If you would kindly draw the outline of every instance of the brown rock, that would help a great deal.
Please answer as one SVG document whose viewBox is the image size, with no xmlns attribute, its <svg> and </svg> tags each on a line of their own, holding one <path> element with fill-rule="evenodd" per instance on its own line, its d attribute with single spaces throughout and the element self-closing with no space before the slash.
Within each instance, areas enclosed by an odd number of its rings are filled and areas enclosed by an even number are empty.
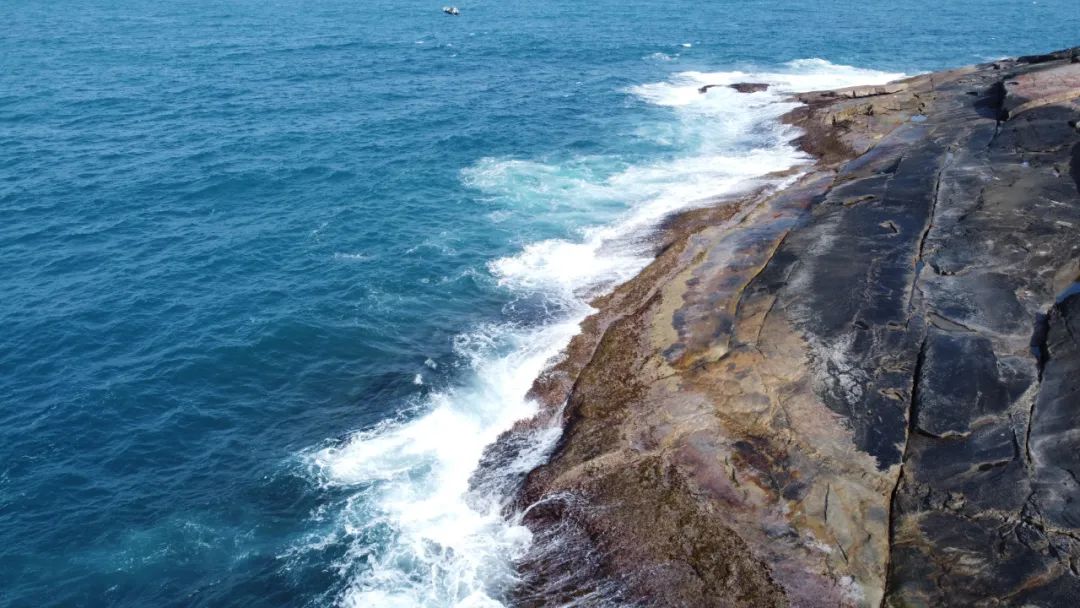
<svg viewBox="0 0 1080 608">
<path fill-rule="evenodd" d="M 1080 98 L 1080 63 L 1070 63 L 1043 70 L 1021 74 L 1006 80 L 1004 84 L 1006 93 L 1004 107 L 1010 118 L 1014 118 L 1027 111 L 1039 107 L 1065 103 Z"/>
</svg>

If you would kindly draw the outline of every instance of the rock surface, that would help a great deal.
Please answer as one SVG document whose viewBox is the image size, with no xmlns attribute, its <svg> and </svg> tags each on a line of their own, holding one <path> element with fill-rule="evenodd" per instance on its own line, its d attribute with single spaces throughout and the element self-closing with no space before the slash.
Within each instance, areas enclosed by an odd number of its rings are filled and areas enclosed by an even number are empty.
<svg viewBox="0 0 1080 608">
<path fill-rule="evenodd" d="M 769 85 L 765 83 L 759 83 L 742 82 L 738 83 L 730 84 L 726 86 L 740 93 L 751 93 L 760 92 L 768 90 Z M 709 89 L 715 88 L 723 85 L 710 84 L 699 87 L 698 92 L 702 94 L 707 93 Z"/>
<path fill-rule="evenodd" d="M 672 219 L 662 235 L 662 251 L 649 269 L 601 300 L 562 361 L 537 381 L 533 394 L 548 406 L 542 416 L 564 415 L 564 434 L 549 462 L 526 477 L 517 503 L 537 538 L 522 564 L 517 605 L 774 606 L 1080 606 L 1080 288 L 1080 77 L 1075 50 L 925 75 L 888 85 L 800 95 L 805 105 L 787 117 L 806 131 L 800 144 L 820 160 L 792 186 L 778 192 L 764 191 Z M 524 425 L 500 441 L 509 446 Z"/>
<path fill-rule="evenodd" d="M 729 87 L 741 93 L 749 93 L 760 92 L 768 90 L 769 85 L 765 83 L 753 83 L 743 82 L 729 85 Z"/>
</svg>

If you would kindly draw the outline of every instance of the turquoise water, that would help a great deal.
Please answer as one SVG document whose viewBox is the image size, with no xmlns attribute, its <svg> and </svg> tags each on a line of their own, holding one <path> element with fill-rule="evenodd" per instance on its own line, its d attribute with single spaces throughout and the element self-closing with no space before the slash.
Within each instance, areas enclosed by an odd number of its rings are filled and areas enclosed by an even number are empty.
<svg viewBox="0 0 1080 608">
<path fill-rule="evenodd" d="M 522 398 L 532 379 L 572 335 L 591 295 L 634 273 L 649 257 L 648 230 L 668 212 L 749 187 L 764 173 L 806 161 L 786 143 L 795 134 L 776 123 L 788 91 L 879 81 L 907 73 L 1080 44 L 1080 7 L 1074 0 L 859 2 L 466 2 L 455 19 L 432 3 L 312 1 L 146 3 L 9 0 L 0 6 L 0 458 L 0 606 L 498 606 L 529 534 L 498 512 L 517 475 L 542 458 L 559 430 L 540 429 L 523 451 L 469 489 L 483 446 L 535 406 Z M 765 79 L 774 89 L 751 96 L 699 85 Z"/>
</svg>

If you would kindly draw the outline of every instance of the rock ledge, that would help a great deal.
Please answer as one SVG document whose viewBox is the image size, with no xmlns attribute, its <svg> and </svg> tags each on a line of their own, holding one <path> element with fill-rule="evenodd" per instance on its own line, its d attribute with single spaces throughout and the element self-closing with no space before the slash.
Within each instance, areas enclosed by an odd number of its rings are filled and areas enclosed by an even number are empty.
<svg viewBox="0 0 1080 608">
<path fill-rule="evenodd" d="M 1080 74 L 1074 50 L 914 77 L 889 85 L 800 95 L 804 105 L 786 118 L 806 132 L 799 143 L 820 161 L 793 186 L 778 192 L 762 192 L 678 216 L 661 233 L 662 253 L 642 274 L 602 299 L 561 362 L 537 380 L 533 394 L 547 406 L 542 416 L 564 415 L 565 432 L 549 462 L 526 477 L 517 502 L 537 541 L 522 563 L 517 605 L 771 606 L 1080 606 L 1080 288 Z M 500 440 L 511 445 L 526 423 Z"/>
</svg>

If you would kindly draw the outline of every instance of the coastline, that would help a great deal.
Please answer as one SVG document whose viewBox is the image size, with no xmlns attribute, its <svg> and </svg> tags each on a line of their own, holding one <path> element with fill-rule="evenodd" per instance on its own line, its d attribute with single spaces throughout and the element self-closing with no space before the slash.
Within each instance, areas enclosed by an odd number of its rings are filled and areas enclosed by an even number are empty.
<svg viewBox="0 0 1080 608">
<path fill-rule="evenodd" d="M 1077 164 L 1074 96 L 1070 97 L 1074 50 L 917 76 L 885 85 L 797 95 L 803 104 L 784 118 L 805 132 L 797 143 L 818 160 L 795 183 L 779 191 L 762 190 L 673 216 L 659 231 L 656 259 L 638 275 L 598 300 L 562 360 L 537 378 L 529 394 L 542 404 L 537 418 L 517 423 L 489 451 L 497 453 L 538 427 L 560 422 L 564 432 L 547 462 L 527 475 L 511 509 L 535 534 L 531 551 L 518 563 L 522 580 L 513 597 L 520 606 L 548 606 L 575 601 L 666 606 L 901 605 L 977 604 L 991 597 L 1061 599 L 1080 592 L 1071 564 L 1080 556 L 1070 498 L 1080 494 L 1050 454 L 1069 460 L 1068 373 L 1080 367 L 1069 314 L 1080 314 L 1080 297 L 1055 298 L 1079 278 Z M 1006 526 L 1015 534 L 984 550 L 971 539 L 999 537 Z M 1038 323 L 1045 327 L 1038 358 L 1028 353 Z M 1041 247 L 1014 248 L 1015 240 Z"/>
</svg>

